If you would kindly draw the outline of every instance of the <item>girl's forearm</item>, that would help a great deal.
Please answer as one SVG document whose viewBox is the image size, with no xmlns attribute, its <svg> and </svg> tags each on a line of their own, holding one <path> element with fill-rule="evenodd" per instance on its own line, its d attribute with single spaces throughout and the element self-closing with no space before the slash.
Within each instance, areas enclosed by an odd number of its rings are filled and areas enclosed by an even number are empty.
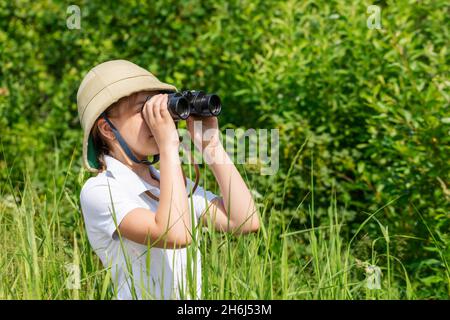
<svg viewBox="0 0 450 320">
<path fill-rule="evenodd" d="M 179 243 L 190 243 L 191 237 L 191 220 L 189 215 L 189 211 L 187 193 L 183 179 L 178 151 L 175 147 L 168 149 L 160 149 L 160 189 L 159 206 L 157 210 L 155 218 L 157 224 L 161 227 L 163 232 L 167 232 L 166 236 L 171 239 Z"/>
<path fill-rule="evenodd" d="M 259 219 L 255 203 L 249 189 L 232 161 L 229 157 L 222 145 L 205 150 L 205 155 L 208 160 L 211 169 L 219 185 L 224 201 L 224 206 L 230 221 L 233 225 L 233 229 L 237 229 L 241 231 L 250 231 L 259 229 Z"/>
</svg>

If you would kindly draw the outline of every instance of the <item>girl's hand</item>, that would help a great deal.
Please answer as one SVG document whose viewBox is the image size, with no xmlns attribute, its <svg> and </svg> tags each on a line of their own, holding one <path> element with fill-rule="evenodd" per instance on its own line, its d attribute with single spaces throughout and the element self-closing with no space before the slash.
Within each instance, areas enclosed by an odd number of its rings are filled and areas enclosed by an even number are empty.
<svg viewBox="0 0 450 320">
<path fill-rule="evenodd" d="M 207 149 L 207 150 L 211 150 L 221 146 L 219 134 L 218 121 L 217 117 L 200 117 L 190 116 L 187 120 L 187 125 L 190 135 L 190 136 L 198 150 L 202 152 Z"/>
<path fill-rule="evenodd" d="M 160 150 L 164 150 L 166 148 L 176 148 L 178 151 L 179 143 L 179 137 L 173 120 L 168 110 L 168 94 L 159 94 L 151 97 L 150 101 L 147 101 L 141 111 L 142 116 L 151 131 Z"/>
</svg>

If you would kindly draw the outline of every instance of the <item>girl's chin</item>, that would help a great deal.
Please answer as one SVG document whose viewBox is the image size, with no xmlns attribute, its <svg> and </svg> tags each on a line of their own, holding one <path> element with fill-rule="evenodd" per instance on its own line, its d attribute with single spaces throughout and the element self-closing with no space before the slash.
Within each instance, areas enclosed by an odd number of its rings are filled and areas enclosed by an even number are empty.
<svg viewBox="0 0 450 320">
<path fill-rule="evenodd" d="M 159 149 L 156 147 L 152 147 L 154 148 L 149 149 L 148 152 L 145 153 L 149 156 L 147 157 L 151 157 L 157 154 L 159 154 Z"/>
<path fill-rule="evenodd" d="M 156 155 L 160 153 L 158 152 L 151 152 L 153 153 L 149 153 L 146 155 L 136 155 L 138 159 L 147 159 L 152 160 L 152 158 Z"/>
</svg>

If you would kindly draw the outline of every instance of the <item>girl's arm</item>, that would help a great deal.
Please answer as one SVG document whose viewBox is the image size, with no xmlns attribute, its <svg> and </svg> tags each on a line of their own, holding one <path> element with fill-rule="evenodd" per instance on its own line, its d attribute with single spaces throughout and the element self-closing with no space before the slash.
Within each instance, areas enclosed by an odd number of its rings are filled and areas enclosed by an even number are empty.
<svg viewBox="0 0 450 320">
<path fill-rule="evenodd" d="M 191 243 L 191 221 L 189 211 L 187 193 L 182 174 L 178 149 L 179 145 L 179 140 L 175 125 L 167 109 L 167 94 L 154 96 L 146 104 L 143 111 L 144 117 L 152 132 L 158 145 L 160 154 L 160 199 L 158 208 L 155 213 L 143 208 L 137 208 L 129 212 L 123 219 L 119 226 L 119 230 L 122 236 L 135 242 L 145 244 L 149 241 L 151 245 L 158 247 L 184 247 Z"/>
<path fill-rule="evenodd" d="M 210 167 L 220 188 L 223 198 L 218 198 L 212 201 L 212 204 L 209 209 L 215 228 L 221 231 L 234 232 L 239 234 L 244 233 L 254 232 L 258 230 L 260 226 L 257 210 L 252 196 L 246 184 L 234 164 L 231 160 L 221 144 L 213 149 L 210 148 L 206 150 L 206 157 L 209 157 L 211 161 Z"/>
<path fill-rule="evenodd" d="M 212 201 L 211 205 L 206 211 L 209 215 L 203 214 L 203 220 L 208 224 L 208 219 L 212 219 L 212 222 L 217 230 L 222 231 L 240 233 L 247 233 L 257 231 L 260 225 L 259 219 L 255 203 L 249 189 L 223 147 L 219 138 L 218 121 L 216 117 L 212 117 L 200 118 L 190 117 L 187 121 L 189 131 L 195 145 L 203 154 L 219 185 L 221 193 L 223 197 L 217 198 Z M 198 129 L 197 125 L 201 125 L 201 130 Z"/>
</svg>

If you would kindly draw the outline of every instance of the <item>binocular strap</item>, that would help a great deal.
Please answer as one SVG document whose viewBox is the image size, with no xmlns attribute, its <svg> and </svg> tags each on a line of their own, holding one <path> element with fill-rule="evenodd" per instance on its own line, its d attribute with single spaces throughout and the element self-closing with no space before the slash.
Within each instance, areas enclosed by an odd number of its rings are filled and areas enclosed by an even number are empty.
<svg viewBox="0 0 450 320">
<path fill-rule="evenodd" d="M 195 179 L 194 186 L 192 190 L 192 193 L 193 195 L 198 186 L 200 177 L 200 171 L 198 165 L 194 163 Z M 153 194 L 148 190 L 147 191 L 146 189 L 145 194 L 156 201 L 160 202 L 159 201 L 159 197 Z M 181 168 L 183 176 L 185 187 L 187 186 L 187 182 L 185 174 L 183 169 Z M 157 177 L 153 175 L 151 170 L 149 168 L 151 176 L 155 179 L 155 180 L 160 181 Z"/>
<path fill-rule="evenodd" d="M 192 189 L 192 193 L 193 195 L 196 189 L 197 191 L 198 184 L 200 180 L 200 170 L 195 162 L 192 163 L 194 163 L 195 178 L 194 186 Z M 159 203 L 159 197 L 156 196 L 148 190 L 147 191 L 146 189 L 145 194 L 154 200 L 158 201 Z M 186 188 L 187 184 L 186 176 L 184 173 L 183 167 L 181 167 L 181 171 L 183 174 L 184 185 Z M 160 181 L 157 177 L 153 175 L 153 174 L 149 166 L 150 174 L 153 179 Z M 188 154 L 193 162 L 194 157 L 193 158 L 192 153 Z"/>
</svg>

